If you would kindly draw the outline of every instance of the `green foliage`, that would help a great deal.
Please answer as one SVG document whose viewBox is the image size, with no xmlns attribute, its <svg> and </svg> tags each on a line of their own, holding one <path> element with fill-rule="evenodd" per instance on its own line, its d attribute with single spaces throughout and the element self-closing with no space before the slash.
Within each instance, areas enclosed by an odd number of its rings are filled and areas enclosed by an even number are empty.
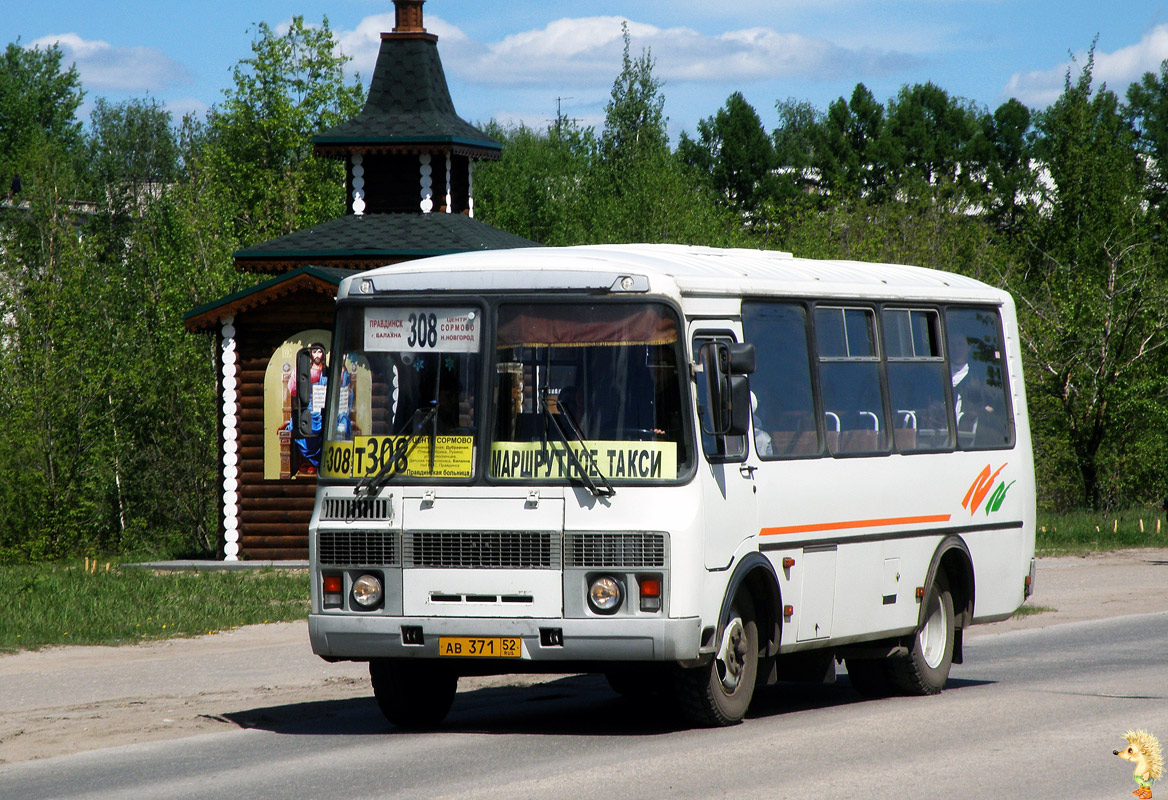
<svg viewBox="0 0 1168 800">
<path fill-rule="evenodd" d="M 7 622 L 0 629 L 0 653 L 65 645 L 119 645 L 144 641 L 197 636 L 245 625 L 305 619 L 308 609 L 308 586 L 304 571 L 251 571 L 227 572 L 187 571 L 155 573 L 147 569 L 91 562 L 88 569 L 77 561 L 42 565 L 9 567 L 0 571 L 0 613 Z"/>
<path fill-rule="evenodd" d="M 898 188 L 902 196 L 912 199 L 928 198 L 951 203 L 969 198 L 972 185 L 969 168 L 977 159 L 971 148 L 981 116 L 977 110 L 951 96 L 944 90 L 931 83 L 903 87 L 897 97 L 890 101 L 879 149 L 890 182 Z"/>
<path fill-rule="evenodd" d="M 50 150 L 58 157 L 75 156 L 82 139 L 81 125 L 75 114 L 84 96 L 76 66 L 61 71 L 62 54 L 56 44 L 44 49 L 22 47 L 18 41 L 7 45 L 0 63 L 0 182 L 0 194 L 7 194 L 13 174 L 20 174 L 26 179 L 39 154 Z"/>
<path fill-rule="evenodd" d="M 212 109 L 204 126 L 193 126 L 189 133 L 194 151 L 188 164 L 193 182 L 231 218 L 234 236 L 244 245 L 262 242 L 344 214 L 342 163 L 331 159 L 316 159 L 312 154 L 311 137 L 357 114 L 365 97 L 359 82 L 345 84 L 344 65 L 348 58 L 337 54 L 327 16 L 320 27 L 305 26 L 302 16 L 294 16 L 287 32 L 279 36 L 265 23 L 258 24 L 251 55 L 233 69 L 233 87 L 225 92 L 224 103 Z"/>
<path fill-rule="evenodd" d="M 542 243 L 556 245 L 645 241 L 717 245 L 741 241 L 744 235 L 735 217 L 719 206 L 698 175 L 669 150 L 660 81 L 653 76 L 651 54 L 631 57 L 627 32 L 621 71 L 614 82 L 603 130 L 599 135 L 560 117 L 546 133 L 522 127 L 505 130 L 494 124 L 489 131 L 505 143 L 502 160 L 476 168 L 475 183 L 480 219 Z"/>
<path fill-rule="evenodd" d="M 1112 91 L 1092 86 L 1093 53 L 1074 81 L 1068 70 L 1065 91 L 1053 105 L 1038 115 L 1036 153 L 1051 177 L 1041 213 L 1034 219 L 1026 236 L 1027 249 L 1021 270 L 1005 277 L 1023 307 L 1021 332 L 1028 362 L 1029 392 L 1043 446 L 1072 456 L 1081 504 L 1094 510 L 1131 497 L 1126 489 L 1131 477 L 1111 470 L 1139 468 L 1121 453 L 1125 447 L 1149 453 L 1163 450 L 1163 436 L 1158 437 L 1159 448 L 1148 447 L 1139 431 L 1163 430 L 1162 407 L 1165 389 L 1162 351 L 1168 326 L 1168 309 L 1163 258 L 1143 204 L 1144 166 L 1135 146 L 1136 136 Z M 1147 466 L 1163 467 L 1158 457 Z"/>
<path fill-rule="evenodd" d="M 504 145 L 500 161 L 477 165 L 475 171 L 475 192 L 480 218 L 495 226 L 543 244 L 555 246 L 587 241 L 591 226 L 591 198 L 581 188 L 595 158 L 597 145 L 594 133 L 565 118 L 561 118 L 544 133 L 522 126 L 506 129 L 492 122 L 485 131 Z"/>
<path fill-rule="evenodd" d="M 309 29 L 298 17 L 283 36 L 261 24 L 250 57 L 235 72 L 235 87 L 205 121 L 187 118 L 176 131 L 167 112 L 154 101 L 96 102 L 89 136 L 33 136 L 19 146 L 26 207 L 0 210 L 0 314 L 8 322 L 0 367 L 0 408 L 12 432 L 0 454 L 0 562 L 9 563 L 90 553 L 206 554 L 217 549 L 218 440 L 214 342 L 184 332 L 183 314 L 256 281 L 232 269 L 232 253 L 242 246 L 342 214 L 340 166 L 311 157 L 311 136 L 356 112 L 362 95 L 358 85 L 346 85 L 329 26 Z M 10 45 L 6 63 L 32 61 L 45 84 L 76 86 L 75 71 L 45 77 L 61 60 L 57 51 L 27 51 Z M 0 164 L 14 161 L 11 153 L 0 153 Z M 59 110 L 71 116 L 76 102 Z"/>
<path fill-rule="evenodd" d="M 765 197 L 774 193 L 774 170 L 776 162 L 773 146 L 756 111 L 747 103 L 741 92 L 734 92 L 727 100 L 725 106 L 712 117 L 699 121 L 697 129 L 699 139 L 695 142 L 683 134 L 678 149 L 678 156 L 701 174 L 708 176 L 716 196 L 733 210 L 743 213 L 755 212 Z"/>
</svg>

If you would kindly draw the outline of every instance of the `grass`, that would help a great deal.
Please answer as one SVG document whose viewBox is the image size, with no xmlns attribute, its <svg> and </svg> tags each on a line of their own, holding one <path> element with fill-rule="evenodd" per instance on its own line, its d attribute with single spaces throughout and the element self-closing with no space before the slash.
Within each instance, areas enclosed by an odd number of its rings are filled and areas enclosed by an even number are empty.
<svg viewBox="0 0 1168 800">
<path fill-rule="evenodd" d="M 1136 508 L 1119 512 L 1075 512 L 1063 514 L 1039 513 L 1037 521 L 1036 548 L 1039 556 L 1075 554 L 1150 547 L 1168 548 L 1168 525 L 1162 513 L 1146 508 Z"/>
<path fill-rule="evenodd" d="M 1038 614 L 1057 611 L 1054 607 L 1031 605 L 1024 604 L 1017 609 L 1011 617 L 1016 619 Z"/>
<path fill-rule="evenodd" d="M 68 644 L 103 645 L 131 644 L 142 641 L 196 636 L 250 624 L 305 619 L 308 611 L 308 580 L 305 570 L 268 570 L 156 572 L 140 568 L 101 564 L 92 572 L 80 563 L 8 566 L 0 571 L 0 653 Z"/>
</svg>

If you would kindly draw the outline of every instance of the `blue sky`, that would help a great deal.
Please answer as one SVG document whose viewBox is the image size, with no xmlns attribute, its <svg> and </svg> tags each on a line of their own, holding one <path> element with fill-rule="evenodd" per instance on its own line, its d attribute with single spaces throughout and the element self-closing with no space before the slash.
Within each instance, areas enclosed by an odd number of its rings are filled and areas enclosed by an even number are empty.
<svg viewBox="0 0 1168 800">
<path fill-rule="evenodd" d="M 621 61 L 621 20 L 628 21 L 635 54 L 648 47 L 656 60 L 655 75 L 663 81 L 671 134 L 693 130 L 698 120 L 714 114 L 732 91 L 742 91 L 770 131 L 776 121 L 775 101 L 791 98 L 809 101 L 821 109 L 862 81 L 884 102 L 904 85 L 932 81 L 953 94 L 991 109 L 1013 96 L 1035 109 L 1045 107 L 1061 91 L 1072 53 L 1081 61 L 1097 34 L 1095 78 L 1122 94 L 1130 83 L 1168 58 L 1168 0 L 829 0 L 575 0 L 428 0 L 424 8 L 426 29 L 439 35 L 439 48 L 459 115 L 475 123 L 493 118 L 541 127 L 554 117 L 558 98 L 566 115 L 597 126 Z M 88 94 L 84 116 L 97 96 L 116 101 L 149 95 L 167 104 L 175 115 L 204 112 L 230 84 L 231 67 L 249 55 L 254 23 L 262 21 L 280 30 L 296 13 L 317 24 L 326 15 L 353 67 L 368 84 L 381 31 L 393 28 L 392 0 L 302 0 L 296 4 L 268 0 L 177 2 L 162 0 L 38 0 L 2 0 L 0 38 L 27 46 L 59 42 L 68 61 L 76 62 Z"/>
</svg>

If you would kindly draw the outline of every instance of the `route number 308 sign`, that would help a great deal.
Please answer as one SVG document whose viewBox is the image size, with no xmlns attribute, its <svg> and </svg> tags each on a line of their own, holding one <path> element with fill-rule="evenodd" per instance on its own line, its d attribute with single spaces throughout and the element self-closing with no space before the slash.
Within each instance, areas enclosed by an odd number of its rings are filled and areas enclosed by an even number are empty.
<svg viewBox="0 0 1168 800">
<path fill-rule="evenodd" d="M 365 350 L 385 352 L 419 351 L 440 352 L 478 352 L 481 328 L 477 310 L 472 309 L 442 308 L 367 307 L 365 311 Z"/>
</svg>

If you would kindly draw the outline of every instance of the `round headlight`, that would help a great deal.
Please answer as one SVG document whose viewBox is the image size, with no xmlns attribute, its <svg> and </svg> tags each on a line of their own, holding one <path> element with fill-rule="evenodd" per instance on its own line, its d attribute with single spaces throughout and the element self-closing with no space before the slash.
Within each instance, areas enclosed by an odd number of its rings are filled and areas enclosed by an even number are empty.
<svg viewBox="0 0 1168 800">
<path fill-rule="evenodd" d="M 589 589 L 589 603 L 596 612 L 605 614 L 615 612 L 620 606 L 622 599 L 621 585 L 613 577 L 602 576 L 593 580 Z"/>
<path fill-rule="evenodd" d="M 381 601 L 383 591 L 380 579 L 373 575 L 365 574 L 354 581 L 352 588 L 353 599 L 359 605 L 367 608 L 375 606 Z"/>
</svg>

